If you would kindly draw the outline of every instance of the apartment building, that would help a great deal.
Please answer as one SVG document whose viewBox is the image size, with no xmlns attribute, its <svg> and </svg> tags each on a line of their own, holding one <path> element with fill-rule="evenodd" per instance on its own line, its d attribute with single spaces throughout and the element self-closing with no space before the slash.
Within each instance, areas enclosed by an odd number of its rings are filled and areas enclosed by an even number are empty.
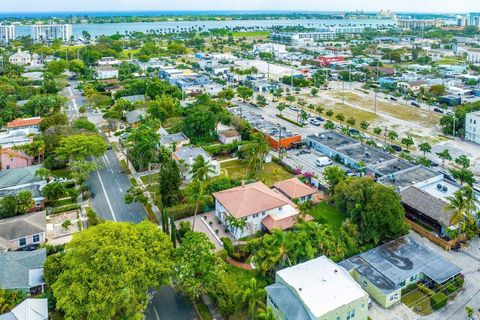
<svg viewBox="0 0 480 320">
<path fill-rule="evenodd" d="M 8 43 L 13 40 L 15 39 L 15 26 L 13 25 L 0 25 L 0 43 Z"/>
<path fill-rule="evenodd" d="M 465 130 L 465 139 L 480 144 L 480 111 L 476 111 L 478 112 L 473 112 L 466 115 Z"/>
<path fill-rule="evenodd" d="M 35 42 L 48 42 L 53 41 L 57 39 L 61 39 L 63 41 L 70 41 L 72 37 L 72 25 L 68 24 L 52 24 L 48 25 L 33 25 L 31 31 L 32 37 Z"/>
</svg>

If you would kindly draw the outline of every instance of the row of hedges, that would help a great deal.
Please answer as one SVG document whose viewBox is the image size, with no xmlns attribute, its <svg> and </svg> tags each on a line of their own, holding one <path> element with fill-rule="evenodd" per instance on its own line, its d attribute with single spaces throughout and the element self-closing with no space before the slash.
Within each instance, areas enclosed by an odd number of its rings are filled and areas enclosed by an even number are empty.
<svg viewBox="0 0 480 320">
<path fill-rule="evenodd" d="M 68 205 L 52 209 L 49 213 L 50 214 L 56 214 L 80 209 L 80 205 L 76 204 L 70 204 L 72 205 Z"/>
<path fill-rule="evenodd" d="M 303 127 L 303 125 L 295 121 L 284 116 L 280 114 L 275 115 L 279 118 L 280 118 L 286 121 L 299 127 Z"/>
</svg>

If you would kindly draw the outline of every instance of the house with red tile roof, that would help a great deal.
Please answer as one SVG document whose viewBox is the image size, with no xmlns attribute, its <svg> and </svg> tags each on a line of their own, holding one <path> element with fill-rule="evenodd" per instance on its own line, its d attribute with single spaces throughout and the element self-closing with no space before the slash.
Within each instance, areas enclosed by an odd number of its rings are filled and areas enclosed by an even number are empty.
<svg viewBox="0 0 480 320">
<path fill-rule="evenodd" d="M 257 182 L 249 184 L 243 184 L 238 187 L 214 193 L 215 203 L 215 215 L 230 231 L 236 239 L 252 235 L 260 231 L 270 231 L 276 228 L 285 229 L 291 228 L 296 221 L 299 212 L 297 205 L 275 189 L 271 189 L 261 182 Z M 229 216 L 238 219 L 246 219 L 246 226 L 242 231 L 228 225 Z M 305 219 L 310 220 L 311 216 Z"/>
<path fill-rule="evenodd" d="M 278 182 L 274 184 L 274 188 L 291 200 L 296 200 L 300 203 L 306 202 L 311 200 L 313 195 L 318 191 L 302 182 L 297 178 L 295 177 L 293 178 Z"/>
<path fill-rule="evenodd" d="M 38 129 L 39 125 L 43 118 L 39 117 L 32 117 L 30 118 L 19 118 L 7 123 L 6 127 L 9 131 L 13 130 L 26 129 Z"/>
</svg>

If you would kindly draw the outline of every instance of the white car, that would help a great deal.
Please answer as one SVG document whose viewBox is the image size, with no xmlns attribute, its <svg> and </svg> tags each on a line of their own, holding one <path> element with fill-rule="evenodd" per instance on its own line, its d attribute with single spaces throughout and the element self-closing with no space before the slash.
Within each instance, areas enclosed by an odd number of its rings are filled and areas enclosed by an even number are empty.
<svg viewBox="0 0 480 320">
<path fill-rule="evenodd" d="M 310 119 L 310 122 L 312 125 L 319 126 L 321 125 L 321 122 L 319 120 L 312 118 L 314 119 Z"/>
<path fill-rule="evenodd" d="M 331 159 L 327 157 L 322 157 L 317 159 L 316 160 L 316 166 L 321 167 L 327 166 L 332 164 L 333 163 Z"/>
</svg>

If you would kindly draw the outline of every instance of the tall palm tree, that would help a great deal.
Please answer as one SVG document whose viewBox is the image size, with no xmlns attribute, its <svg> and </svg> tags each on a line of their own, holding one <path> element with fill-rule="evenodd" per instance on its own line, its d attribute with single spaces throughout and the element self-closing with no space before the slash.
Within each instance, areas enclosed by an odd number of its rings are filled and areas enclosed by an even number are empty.
<svg viewBox="0 0 480 320">
<path fill-rule="evenodd" d="M 204 181 L 209 179 L 209 178 L 215 171 L 213 167 L 210 163 L 211 162 L 205 161 L 205 160 L 203 156 L 199 155 L 194 161 L 194 162 L 191 169 L 192 173 L 192 176 L 193 180 L 200 181 Z"/>
<path fill-rule="evenodd" d="M 473 214 L 476 210 L 476 202 L 475 195 L 473 190 L 470 186 L 466 186 L 461 189 L 457 190 L 452 196 L 448 196 L 447 199 L 449 202 L 445 207 L 446 210 L 453 211 L 450 221 L 453 224 L 459 224 L 459 231 L 464 231 L 468 223 L 469 224 L 473 224 L 475 221 Z"/>
<path fill-rule="evenodd" d="M 255 172 L 256 176 L 258 177 L 260 172 L 263 167 L 265 155 L 266 156 L 270 150 L 270 146 L 264 136 L 259 134 L 253 134 L 251 141 L 243 146 L 242 150 L 244 150 L 245 156 L 248 161 L 248 166 L 250 170 Z"/>
<path fill-rule="evenodd" d="M 239 292 L 236 298 L 240 303 L 242 305 L 248 307 L 248 314 L 250 319 L 252 320 L 256 318 L 256 313 L 259 308 L 265 308 L 265 303 L 264 303 L 266 295 L 265 291 L 262 287 L 258 285 L 255 278 L 251 278 L 246 286 L 244 287 L 243 291 Z"/>
<path fill-rule="evenodd" d="M 227 226 L 233 227 L 233 234 L 236 236 L 238 230 L 240 230 L 240 234 L 237 240 L 237 250 L 239 247 L 239 242 L 247 225 L 246 219 L 237 219 L 230 215 L 226 217 Z"/>
<path fill-rule="evenodd" d="M 192 230 L 195 231 L 194 227 L 195 227 L 196 218 L 200 204 L 204 204 L 212 202 L 213 200 L 212 196 L 206 192 L 205 187 L 203 182 L 198 180 L 194 180 L 192 184 L 191 184 L 185 189 L 186 199 L 190 204 L 194 204 L 195 206 L 194 216 L 192 226 Z"/>
</svg>

